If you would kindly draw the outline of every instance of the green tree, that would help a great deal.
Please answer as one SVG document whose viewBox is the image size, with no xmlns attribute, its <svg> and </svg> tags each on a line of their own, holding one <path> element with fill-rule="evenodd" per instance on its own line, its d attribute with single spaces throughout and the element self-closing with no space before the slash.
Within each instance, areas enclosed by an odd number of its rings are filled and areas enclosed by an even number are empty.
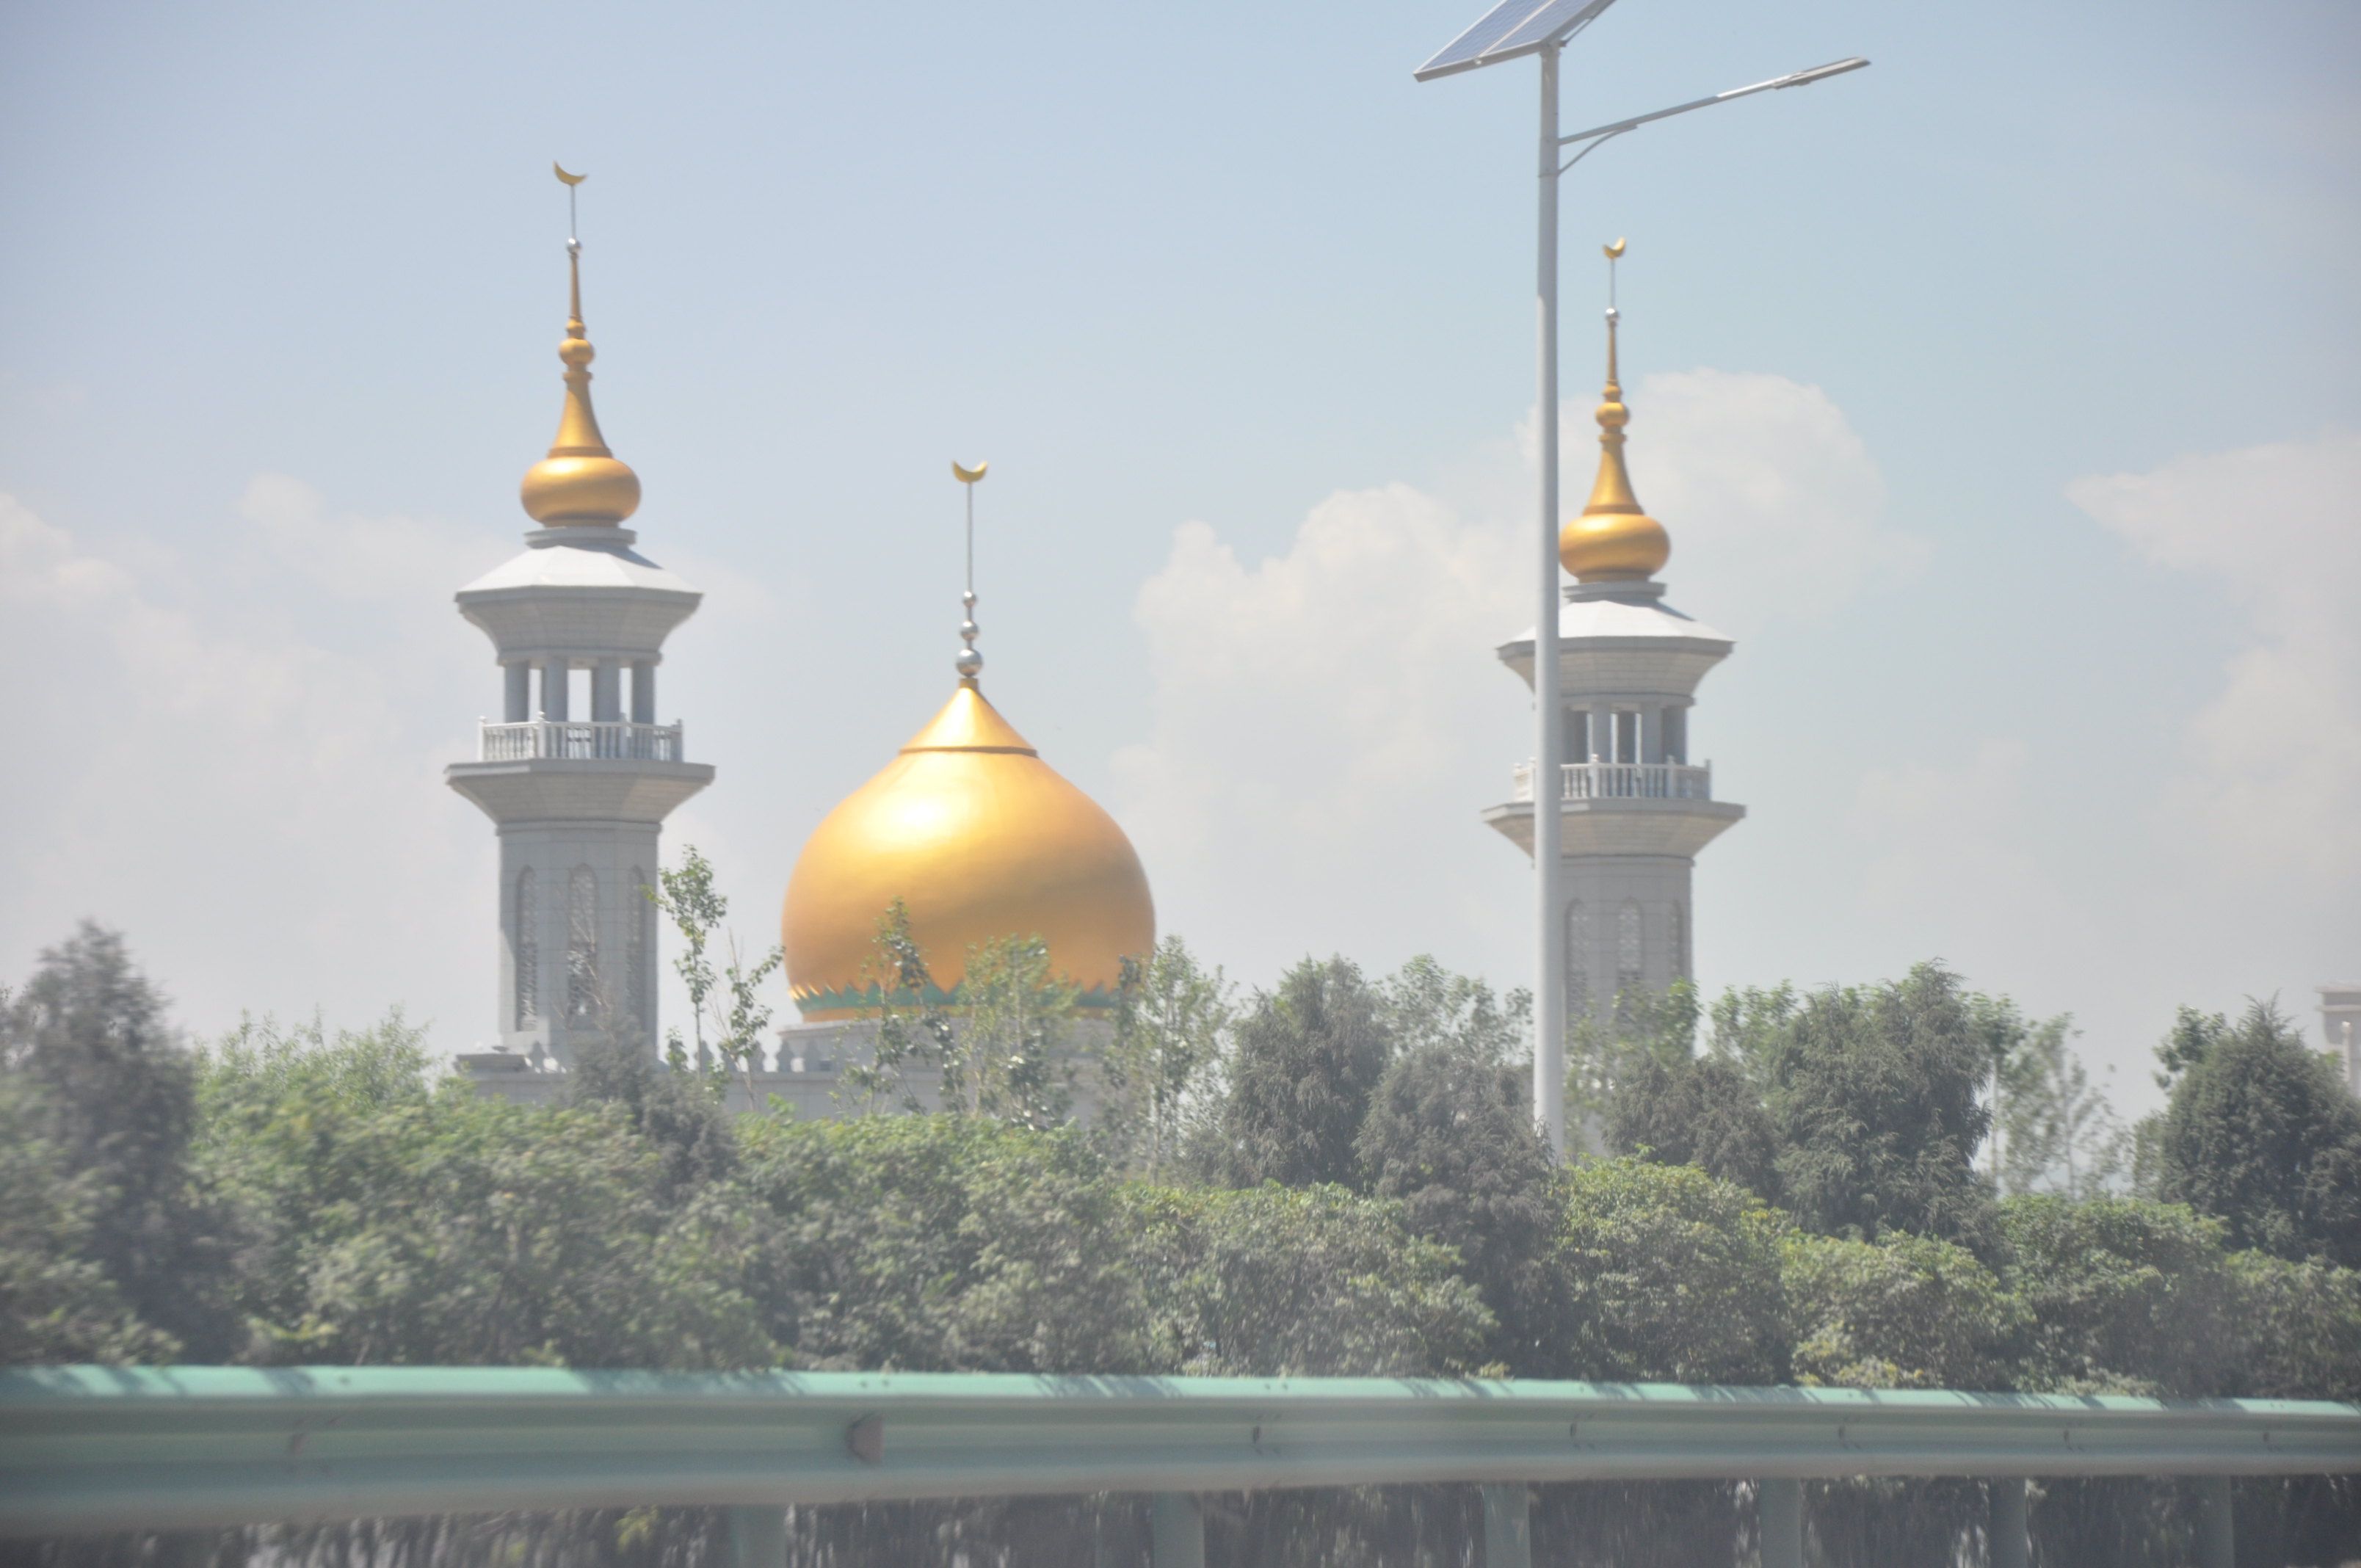
<svg viewBox="0 0 2361 1568">
<path fill-rule="evenodd" d="M 767 1332 L 803 1366 L 815 1368 L 1111 1373 L 1158 1369 L 1118 1185 L 1079 1130 L 1036 1133 L 971 1115 L 874 1116 L 836 1123 L 768 1122 L 748 1128 L 739 1188 L 762 1239 L 748 1261 L 747 1288 L 763 1306 Z"/>
<path fill-rule="evenodd" d="M 105 1197 L 93 1171 L 72 1171 L 59 1149 L 41 1135 L 46 1115 L 33 1086 L 16 1074 L 0 1074 L 0 1365 L 170 1362 L 179 1359 L 179 1341 L 142 1321 L 98 1259 L 94 1236 Z"/>
<path fill-rule="evenodd" d="M 734 1122 L 721 1102 L 726 1082 L 708 1075 L 666 1069 L 636 1041 L 615 1040 L 594 1043 L 581 1049 L 565 1084 L 565 1102 L 571 1106 L 619 1105 L 625 1111 L 636 1131 L 661 1154 L 664 1195 L 673 1199 L 729 1176 L 736 1166 L 738 1151 Z"/>
<path fill-rule="evenodd" d="M 1340 957 L 1323 961 L 1307 959 L 1290 970 L 1271 992 L 1256 992 L 1235 1026 L 1224 1102 L 1201 1160 L 1213 1179 L 1243 1188 L 1271 1180 L 1291 1187 L 1328 1182 L 1351 1187 L 1359 1182 L 1360 1168 L 1355 1146 L 1369 1100 L 1391 1052 L 1382 996 L 1351 962 Z"/>
<path fill-rule="evenodd" d="M 1999 1206 L 2010 1261 L 2003 1275 L 2028 1313 L 2018 1382 L 2036 1391 L 2193 1396 L 2225 1394 L 2234 1386 L 2241 1355 L 2226 1257 L 2224 1227 L 2186 1207 L 2117 1197 L 2073 1201 L 2058 1194 L 2015 1196 Z"/>
<path fill-rule="evenodd" d="M 863 968 L 862 984 L 878 1000 L 871 1012 L 879 1025 L 867 1059 L 848 1064 L 842 1078 L 853 1103 L 873 1111 L 890 1103 L 914 1113 L 933 1110 L 1043 1129 L 1062 1124 L 1071 1117 L 1072 1069 L 1067 1040 L 1080 989 L 1054 974 L 1047 945 L 1038 937 L 1008 937 L 968 949 L 964 976 L 952 995 L 941 992 L 910 928 L 906 906 L 897 898 L 876 922 L 875 948 Z M 929 1105 L 922 1078 L 934 1075 L 934 1103 Z"/>
<path fill-rule="evenodd" d="M 1695 1165 L 1715 1178 L 1742 1186 L 1770 1202 L 1779 1200 L 1776 1135 L 1758 1087 L 1738 1062 L 1726 1057 L 1676 1058 L 1651 1052 L 1636 1060 L 1612 1091 L 1603 1132 L 1608 1149 L 1614 1154 L 1638 1156 L 1666 1164 Z"/>
<path fill-rule="evenodd" d="M 264 1359 L 359 1364 L 549 1365 L 689 1368 L 770 1365 L 775 1353 L 734 1278 L 749 1238 L 739 1209 L 715 1190 L 686 1200 L 667 1194 L 664 1152 L 639 1134 L 623 1104 L 533 1109 L 483 1098 L 456 1078 L 430 1089 L 417 1034 L 396 1020 L 378 1030 L 324 1040 L 320 1032 L 247 1025 L 208 1055 L 202 1164 L 259 1234 L 237 1293 Z"/>
<path fill-rule="evenodd" d="M 1167 935 L 1146 962 L 1126 956 L 1117 995 L 1112 1038 L 1099 1064 L 1102 1098 L 1097 1126 L 1101 1137 L 1120 1167 L 1154 1179 L 1180 1160 L 1194 1122 L 1205 1113 L 1233 1016 L 1231 989 L 1219 967 L 1205 970 L 1178 935 Z"/>
<path fill-rule="evenodd" d="M 1606 1379 L 1766 1385 L 1785 1380 L 1788 1340 L 1779 1261 L 1784 1222 L 1751 1192 L 1687 1167 L 1669 1167 L 1631 1159 L 1608 1159 L 1577 1165 L 1565 1177 L 1564 1215 L 1554 1261 L 1565 1276 L 1571 1304 L 1565 1365 L 1552 1375 Z"/>
<path fill-rule="evenodd" d="M 773 1014 L 772 1006 L 762 999 L 763 984 L 784 965 L 784 949 L 774 944 L 750 970 L 744 965 L 734 932 L 723 931 L 729 903 L 714 885 L 713 869 L 694 845 L 688 845 L 677 868 L 658 870 L 659 888 L 642 890 L 653 904 L 671 917 L 684 945 L 674 964 L 689 994 L 695 1054 L 683 1046 L 676 1028 L 668 1033 L 667 1055 L 675 1070 L 719 1069 L 740 1074 L 751 1109 L 761 1109 L 752 1080 Z M 708 952 L 717 932 L 721 932 L 728 960 L 718 971 Z"/>
<path fill-rule="evenodd" d="M 952 1049 L 942 1060 L 941 1094 L 945 1108 L 1040 1130 L 1062 1125 L 1071 1118 L 1072 1101 L 1069 1030 L 1081 989 L 1055 974 L 1049 948 L 1039 937 L 1008 937 L 969 948 L 959 992 L 964 1014 L 953 1032 Z"/>
<path fill-rule="evenodd" d="M 1694 1053 L 1701 1012 L 1699 995 L 1692 981 L 1680 979 L 1664 992 L 1629 987 L 1617 993 L 1609 1018 L 1603 1020 L 1587 1010 L 1570 1022 L 1567 1033 L 1567 1110 L 1588 1141 L 1596 1141 L 1620 1089 L 1636 1076 L 1647 1076 L 1653 1065 L 1687 1060 Z"/>
<path fill-rule="evenodd" d="M 1356 1146 L 1367 1190 L 1398 1202 L 1410 1230 L 1455 1249 L 1463 1276 L 1477 1288 L 1499 1324 L 1487 1358 L 1518 1373 L 1551 1359 L 1563 1321 L 1563 1293 L 1547 1257 L 1557 1216 L 1554 1163 L 1532 1113 L 1529 1069 L 1509 1055 L 1522 1040 L 1521 1006 L 1500 1009 L 1483 982 L 1448 974 L 1430 958 L 1416 959 L 1385 987 L 1400 1045 L 1373 1092 Z"/>
<path fill-rule="evenodd" d="M 1772 1085 L 1766 1102 L 1781 1147 L 1775 1161 L 1784 1202 L 1804 1229 L 1873 1242 L 1894 1229 L 1957 1241 L 1987 1257 L 1997 1242 L 1992 1191 L 1971 1163 L 1991 1121 L 1981 1097 L 1990 1061 L 1956 975 L 1933 963 L 1918 965 L 1903 981 L 1812 992 L 1778 1025 L 1768 1051 Z"/>
<path fill-rule="evenodd" d="M 1166 1365 L 1175 1371 L 1216 1376 L 1455 1376 L 1476 1372 L 1496 1325 L 1476 1289 L 1458 1276 L 1452 1250 L 1410 1233 L 1398 1205 L 1360 1197 L 1333 1184 L 1288 1189 L 1273 1184 L 1237 1191 L 1135 1187 L 1127 1220 Z"/>
<path fill-rule="evenodd" d="M 854 1109 L 873 1113 L 891 1103 L 912 1114 L 929 1109 L 914 1076 L 954 1059 L 959 1047 L 951 1014 L 933 979 L 923 950 L 912 934 L 906 905 L 896 897 L 875 922 L 873 954 L 862 965 L 861 986 L 878 999 L 873 1014 L 878 1026 L 868 1058 L 849 1061 L 841 1070 L 842 1094 Z"/>
<path fill-rule="evenodd" d="M 1708 1010 L 1711 1026 L 1708 1054 L 1734 1064 L 1767 1095 L 1776 1080 L 1778 1050 L 1789 1026 L 1805 1006 L 1805 997 L 1791 981 L 1770 988 L 1727 988 Z"/>
<path fill-rule="evenodd" d="M 2025 1018 L 2010 1000 L 1974 995 L 1968 999 L 1974 1027 L 1983 1039 L 1992 1063 L 1993 1137 L 1989 1166 L 2000 1191 L 2008 1195 L 2051 1190 L 2075 1198 L 2094 1197 L 2110 1190 L 2129 1170 L 2131 1137 L 2115 1116 L 2105 1094 L 2094 1086 L 2069 1041 L 2075 1035 L 2070 1014 L 2037 1022 Z"/>
<path fill-rule="evenodd" d="M 194 1065 L 165 1018 L 163 999 L 133 964 L 120 935 L 85 921 L 67 942 L 43 952 L 34 977 L 0 1012 L 0 1071 L 22 1085 L 17 1114 L 36 1140 L 48 1146 L 79 1194 L 66 1207 L 77 1214 L 82 1260 L 95 1265 L 137 1318 L 172 1338 L 185 1355 L 217 1360 L 236 1347 L 238 1331 L 224 1296 L 237 1239 L 225 1211 L 192 1177 L 187 1157 L 195 1118 Z"/>
<path fill-rule="evenodd" d="M 2250 1250 L 2230 1254 L 2225 1261 L 2230 1279 L 2230 1318 L 2238 1325 L 2245 1343 L 2233 1391 L 2240 1397 L 2361 1400 L 2361 1270 L 2341 1267 L 2314 1259 L 2298 1263 Z"/>
<path fill-rule="evenodd" d="M 1793 1369 L 1799 1383 L 1877 1388 L 2004 1389 L 2012 1386 L 2014 1348 L 2025 1314 L 2000 1277 L 1963 1248 L 1929 1237 L 1893 1234 L 1875 1245 L 1835 1237 L 1791 1236 L 1783 1255 L 1783 1278 L 1796 1335 Z"/>
<path fill-rule="evenodd" d="M 2255 1003 L 2234 1026 L 2186 1014 L 2158 1052 L 2174 1084 L 2156 1142 L 2159 1195 L 2223 1219 L 2234 1242 L 2293 1260 L 2317 1255 L 2346 1266 L 2361 1265 L 2361 1104 L 2345 1090 L 2327 1058 L 2306 1048 L 2292 1024 L 2268 1003 Z"/>
</svg>

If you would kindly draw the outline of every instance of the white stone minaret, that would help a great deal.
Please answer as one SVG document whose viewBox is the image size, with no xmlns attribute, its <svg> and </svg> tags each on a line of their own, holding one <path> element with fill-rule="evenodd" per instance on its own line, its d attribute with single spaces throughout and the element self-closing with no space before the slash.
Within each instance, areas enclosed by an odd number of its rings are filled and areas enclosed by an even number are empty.
<svg viewBox="0 0 2361 1568">
<path fill-rule="evenodd" d="M 698 607 L 699 592 L 635 552 L 636 533 L 620 526 L 639 504 L 639 479 L 606 447 L 591 407 L 588 366 L 594 356 L 581 316 L 578 241 L 568 239 L 573 307 L 562 346 L 566 396 L 556 443 L 522 480 L 523 509 L 542 526 L 525 533 L 525 552 L 456 593 L 460 613 L 491 637 L 505 680 L 502 721 L 481 724 L 478 760 L 448 766 L 446 781 L 495 821 L 500 844 L 499 1043 L 523 1069 L 564 1070 L 581 1044 L 609 1036 L 653 1045 L 657 1036 L 657 913 L 642 889 L 656 884 L 660 826 L 669 812 L 712 780 L 712 767 L 686 762 L 681 724 L 660 724 L 654 679 L 665 637 Z M 494 1069 L 497 1056 L 464 1058 L 480 1075 Z"/>
<path fill-rule="evenodd" d="M 1618 993 L 1659 992 L 1691 974 L 1696 920 L 1690 880 L 1697 852 L 1745 814 L 1742 806 L 1712 799 L 1710 767 L 1690 760 L 1688 717 L 1701 678 L 1732 650 L 1732 640 L 1662 603 L 1664 587 L 1653 579 L 1671 554 L 1664 526 L 1640 511 L 1625 469 L 1623 428 L 1630 417 L 1616 378 L 1616 312 L 1609 308 L 1608 385 L 1598 416 L 1603 449 L 1597 483 L 1587 509 L 1560 532 L 1560 561 L 1578 580 L 1564 589 L 1559 630 L 1565 751 L 1537 790 L 1532 763 L 1516 770 L 1513 799 L 1485 811 L 1484 819 L 1532 854 L 1535 795 L 1554 802 L 1562 817 L 1567 1019 L 1613 1025 Z M 1534 640 L 1531 631 L 1498 649 L 1499 657 L 1532 685 Z"/>
</svg>

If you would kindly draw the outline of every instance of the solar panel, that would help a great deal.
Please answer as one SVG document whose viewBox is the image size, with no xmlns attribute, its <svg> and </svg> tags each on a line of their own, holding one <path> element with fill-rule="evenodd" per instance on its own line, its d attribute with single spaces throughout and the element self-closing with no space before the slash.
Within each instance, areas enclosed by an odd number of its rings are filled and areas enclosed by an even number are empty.
<svg viewBox="0 0 2361 1568">
<path fill-rule="evenodd" d="M 1568 38 L 1603 12 L 1615 0 L 1504 0 L 1414 71 L 1414 80 L 1425 81 L 1534 53 L 1549 44 Z"/>
</svg>

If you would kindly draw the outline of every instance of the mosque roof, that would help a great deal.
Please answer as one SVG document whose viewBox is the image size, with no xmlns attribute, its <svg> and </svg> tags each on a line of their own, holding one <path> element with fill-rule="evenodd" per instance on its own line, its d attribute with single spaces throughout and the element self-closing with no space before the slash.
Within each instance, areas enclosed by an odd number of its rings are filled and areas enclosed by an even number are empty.
<svg viewBox="0 0 2361 1568">
<path fill-rule="evenodd" d="M 1104 808 L 1046 764 L 968 676 L 962 678 L 949 701 L 885 768 L 836 806 L 807 839 L 791 877 L 781 920 L 790 992 L 807 1020 L 847 1017 L 879 999 L 874 963 L 878 922 L 896 899 L 906 910 L 911 934 L 925 953 L 937 1000 L 955 1000 L 970 951 L 1008 937 L 1042 938 L 1055 972 L 1083 989 L 1085 1004 L 1112 1002 L 1126 956 L 1145 959 L 1156 940 L 1153 904 L 1143 868 L 1128 839 Z"/>
<path fill-rule="evenodd" d="M 458 590 L 463 596 L 528 587 L 593 588 L 641 588 L 694 595 L 699 591 L 676 575 L 625 547 L 597 547 L 559 543 L 527 549 Z"/>
</svg>

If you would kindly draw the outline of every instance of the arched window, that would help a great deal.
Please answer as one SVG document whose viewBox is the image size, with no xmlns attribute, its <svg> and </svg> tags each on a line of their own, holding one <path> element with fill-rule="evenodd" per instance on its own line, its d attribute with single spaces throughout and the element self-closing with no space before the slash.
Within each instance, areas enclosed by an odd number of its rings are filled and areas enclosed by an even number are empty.
<svg viewBox="0 0 2361 1568">
<path fill-rule="evenodd" d="M 1674 978 L 1677 980 L 1691 978 L 1686 916 L 1683 905 L 1676 901 L 1670 905 L 1670 941 Z"/>
<path fill-rule="evenodd" d="M 515 887 L 511 948 L 514 960 L 514 1027 L 521 1030 L 531 1026 L 539 1017 L 539 917 L 535 874 L 530 866 L 519 872 Z"/>
<path fill-rule="evenodd" d="M 1635 899 L 1626 898 L 1619 911 L 1617 938 L 1617 986 L 1619 992 L 1638 988 L 1643 983 L 1642 919 L 1641 907 Z"/>
<path fill-rule="evenodd" d="M 1590 1003 L 1590 942 L 1587 910 L 1584 903 L 1578 899 L 1568 905 L 1565 923 L 1565 1003 L 1569 1022 L 1576 1020 L 1587 1013 Z"/>
<path fill-rule="evenodd" d="M 595 1022 L 598 1012 L 598 884 L 595 872 L 586 864 L 576 867 L 569 875 L 567 894 L 567 918 L 566 1009 L 568 1024 L 582 1025 Z"/>
<path fill-rule="evenodd" d="M 648 886 L 642 868 L 633 867 L 625 921 L 627 934 L 626 973 L 627 1009 L 631 1021 L 643 1032 L 651 1025 L 646 969 L 651 944 L 649 939 L 653 909 L 648 898 Z"/>
</svg>

